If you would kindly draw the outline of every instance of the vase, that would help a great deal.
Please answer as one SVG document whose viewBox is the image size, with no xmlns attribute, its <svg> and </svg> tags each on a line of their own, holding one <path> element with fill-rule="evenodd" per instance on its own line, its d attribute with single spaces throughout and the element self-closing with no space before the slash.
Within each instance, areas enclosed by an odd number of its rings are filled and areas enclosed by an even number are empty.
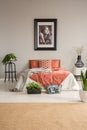
<svg viewBox="0 0 87 130">
<path fill-rule="evenodd" d="M 81 59 L 81 55 L 78 55 L 77 60 L 75 64 L 76 67 L 80 68 L 84 66 L 84 64 Z"/>
</svg>

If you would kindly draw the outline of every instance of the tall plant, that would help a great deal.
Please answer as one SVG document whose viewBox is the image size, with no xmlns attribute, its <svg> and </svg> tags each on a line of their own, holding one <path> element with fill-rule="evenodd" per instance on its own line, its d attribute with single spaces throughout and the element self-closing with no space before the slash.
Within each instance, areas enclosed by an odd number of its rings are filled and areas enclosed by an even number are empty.
<svg viewBox="0 0 87 130">
<path fill-rule="evenodd" d="M 84 91 L 87 91 L 87 69 L 84 74 L 83 70 L 82 72 L 81 70 L 81 75 L 82 83 L 83 83 L 82 87 Z"/>
</svg>

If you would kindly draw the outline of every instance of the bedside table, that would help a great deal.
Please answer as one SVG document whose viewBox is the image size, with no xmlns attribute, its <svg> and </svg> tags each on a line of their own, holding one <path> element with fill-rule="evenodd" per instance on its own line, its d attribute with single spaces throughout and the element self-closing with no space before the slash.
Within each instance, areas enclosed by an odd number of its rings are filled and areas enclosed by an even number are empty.
<svg viewBox="0 0 87 130">
<path fill-rule="evenodd" d="M 81 80 L 81 71 L 85 72 L 87 69 L 87 67 L 83 67 L 79 68 L 78 67 L 74 67 L 74 75 L 76 78 L 76 80 Z"/>
</svg>

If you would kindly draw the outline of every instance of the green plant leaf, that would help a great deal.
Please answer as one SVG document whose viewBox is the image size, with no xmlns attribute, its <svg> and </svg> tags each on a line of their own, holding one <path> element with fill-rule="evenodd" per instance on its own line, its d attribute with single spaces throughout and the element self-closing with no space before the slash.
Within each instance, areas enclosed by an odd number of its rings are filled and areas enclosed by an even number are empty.
<svg viewBox="0 0 87 130">
<path fill-rule="evenodd" d="M 84 91 L 87 91 L 87 69 L 85 73 L 81 71 L 81 78 L 83 83 L 82 87 Z"/>
<path fill-rule="evenodd" d="M 28 89 L 36 89 L 40 88 L 41 89 L 42 88 L 41 84 L 33 82 L 32 83 L 28 83 L 26 87 Z"/>
<path fill-rule="evenodd" d="M 7 54 L 6 54 L 2 61 L 3 64 L 7 64 L 10 60 L 17 60 L 17 56 L 16 58 L 15 54 L 11 53 Z"/>
</svg>

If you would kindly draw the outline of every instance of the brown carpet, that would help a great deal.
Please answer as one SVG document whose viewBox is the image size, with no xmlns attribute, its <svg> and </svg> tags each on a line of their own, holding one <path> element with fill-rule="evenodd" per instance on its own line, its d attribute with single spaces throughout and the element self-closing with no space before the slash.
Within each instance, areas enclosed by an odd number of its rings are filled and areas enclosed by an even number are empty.
<svg viewBox="0 0 87 130">
<path fill-rule="evenodd" d="M 87 130 L 87 104 L 85 103 L 0 103 L 0 130 Z"/>
</svg>

